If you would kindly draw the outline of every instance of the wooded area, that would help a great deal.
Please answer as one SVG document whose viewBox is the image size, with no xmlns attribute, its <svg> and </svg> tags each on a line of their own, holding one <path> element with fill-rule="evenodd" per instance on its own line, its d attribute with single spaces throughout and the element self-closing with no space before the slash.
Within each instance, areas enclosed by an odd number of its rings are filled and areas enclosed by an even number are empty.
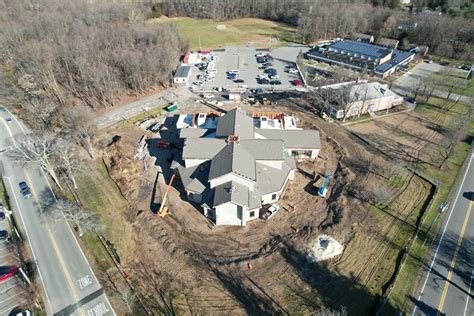
<svg viewBox="0 0 474 316">
<path fill-rule="evenodd" d="M 474 59 L 474 20 L 457 17 L 451 17 L 444 15 L 422 15 L 416 14 L 425 7 L 447 11 L 450 8 L 459 8 L 471 5 L 468 0 L 425 0 L 413 1 L 413 6 L 411 10 L 407 11 L 392 9 L 393 5 L 392 1 L 378 1 L 356 0 L 351 1 L 305 0 L 284 1 L 272 0 L 197 0 L 193 1 L 183 0 L 164 0 L 151 4 L 151 16 L 185 16 L 199 18 L 228 19 L 247 17 L 256 17 L 284 22 L 297 26 L 303 40 L 327 39 L 333 37 L 348 37 L 354 32 L 367 32 L 377 37 L 385 36 L 409 41 L 419 45 L 427 45 L 432 53 L 444 56 L 470 60 Z M 399 21 L 411 20 L 417 23 L 417 27 L 413 29 L 400 31 L 397 27 Z"/>
<path fill-rule="evenodd" d="M 2 67 L 1 89 L 2 102 L 21 104 L 25 113 L 29 113 L 39 121 L 46 120 L 51 125 L 51 117 L 58 113 L 60 106 L 83 103 L 95 109 L 113 105 L 119 96 L 142 91 L 156 85 L 168 83 L 172 70 L 176 67 L 183 45 L 174 27 L 169 25 L 145 26 L 142 11 L 136 6 L 109 4 L 91 4 L 85 1 L 42 0 L 33 4 L 29 1 L 0 1 L 0 63 Z"/>
</svg>

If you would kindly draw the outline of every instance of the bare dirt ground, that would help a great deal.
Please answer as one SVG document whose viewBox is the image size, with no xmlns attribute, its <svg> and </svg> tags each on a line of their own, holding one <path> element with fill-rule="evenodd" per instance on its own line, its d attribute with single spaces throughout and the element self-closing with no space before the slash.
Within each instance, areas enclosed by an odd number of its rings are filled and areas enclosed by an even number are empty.
<svg viewBox="0 0 474 316">
<path fill-rule="evenodd" d="M 157 313 L 202 314 L 303 314 L 325 307 L 336 309 L 346 308 L 350 314 L 367 314 L 373 312 L 378 298 L 383 292 L 395 269 L 396 260 L 407 239 L 407 233 L 415 224 L 421 205 L 425 202 L 430 186 L 419 178 L 402 171 L 395 162 L 370 149 L 359 139 L 340 126 L 322 121 L 307 111 L 295 100 L 286 100 L 276 106 L 251 110 L 290 112 L 297 116 L 299 127 L 317 129 L 321 132 L 321 157 L 313 161 L 299 162 L 295 181 L 290 182 L 279 204 L 284 209 L 268 222 L 258 220 L 245 227 L 213 227 L 195 207 L 183 199 L 179 180 L 174 184 L 169 198 L 170 215 L 164 218 L 154 215 L 150 209 L 157 166 L 148 163 L 148 171 L 144 172 L 143 161 L 133 160 L 136 145 L 143 132 L 134 127 L 125 131 L 109 131 L 102 142 L 107 143 L 116 132 L 123 138 L 109 150 L 105 159 L 111 175 L 133 206 L 129 211 L 116 214 L 133 227 L 134 252 L 120 252 L 121 260 L 148 307 Z M 319 234 L 329 234 L 345 246 L 344 254 L 328 262 L 308 263 L 306 256 L 307 248 Z M 152 140 L 150 154 L 162 168 L 172 153 L 168 150 L 157 150 Z M 326 199 L 317 196 L 316 192 L 328 172 L 333 174 Z M 295 205 L 295 212 L 289 213 L 285 210 L 290 205 Z M 170 171 L 163 170 L 168 180 Z"/>
</svg>

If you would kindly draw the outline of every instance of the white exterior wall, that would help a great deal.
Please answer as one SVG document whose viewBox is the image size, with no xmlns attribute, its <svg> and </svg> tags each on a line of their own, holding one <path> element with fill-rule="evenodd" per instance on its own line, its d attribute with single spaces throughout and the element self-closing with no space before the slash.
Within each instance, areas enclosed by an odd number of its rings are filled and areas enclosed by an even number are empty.
<svg viewBox="0 0 474 316">
<path fill-rule="evenodd" d="M 318 156 L 320 149 L 309 149 L 293 148 L 289 148 L 291 149 L 285 148 L 286 152 L 290 155 L 293 155 L 294 152 L 311 152 L 310 159 L 314 159 Z"/>
<path fill-rule="evenodd" d="M 185 167 L 187 168 L 198 165 L 208 160 L 206 159 L 186 159 L 185 162 Z"/>
<path fill-rule="evenodd" d="M 374 112 L 390 109 L 393 105 L 397 104 L 395 96 L 387 96 L 382 98 L 364 101 L 358 101 L 351 104 L 348 108 L 349 112 L 346 117 L 348 117 L 361 115 L 369 113 L 369 108 Z"/>
<path fill-rule="evenodd" d="M 229 202 L 215 207 L 216 219 L 216 225 L 232 225 L 245 226 L 246 222 L 246 218 L 248 217 L 248 209 Z"/>
<path fill-rule="evenodd" d="M 256 209 L 250 209 L 247 211 L 246 220 L 246 221 L 255 220 L 253 219 L 258 219 L 259 217 L 259 208 L 254 208 Z M 252 212 L 254 212 L 254 215 L 252 216 L 250 216 L 251 211 Z"/>
<path fill-rule="evenodd" d="M 258 162 L 273 168 L 282 170 L 283 161 L 279 160 L 258 160 Z"/>
<path fill-rule="evenodd" d="M 187 195 L 188 199 L 195 202 L 200 203 L 202 202 L 202 195 L 198 193 L 195 193 L 191 191 L 187 191 Z"/>
<path fill-rule="evenodd" d="M 280 199 L 282 193 L 286 187 L 287 184 L 289 180 L 293 180 L 294 178 L 294 170 L 291 170 L 288 174 L 288 175 L 282 187 L 277 191 L 262 195 L 262 204 L 267 204 L 271 203 L 276 202 Z M 276 194 L 276 198 L 272 198 L 273 194 Z"/>
<path fill-rule="evenodd" d="M 210 180 L 210 187 L 213 188 L 219 185 L 230 181 L 234 181 L 240 184 L 249 188 L 249 190 L 253 191 L 255 183 L 254 182 L 238 176 L 232 173 L 231 173 L 214 179 Z"/>
</svg>

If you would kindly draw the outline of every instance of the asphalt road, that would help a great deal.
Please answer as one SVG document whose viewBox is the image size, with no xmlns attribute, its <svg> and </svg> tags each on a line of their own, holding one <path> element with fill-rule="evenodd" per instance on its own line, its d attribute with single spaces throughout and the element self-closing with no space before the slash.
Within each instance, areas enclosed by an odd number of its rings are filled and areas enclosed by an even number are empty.
<svg viewBox="0 0 474 316">
<path fill-rule="evenodd" d="M 427 264 L 425 275 L 420 286 L 417 297 L 412 299 L 415 305 L 412 315 L 474 315 L 473 289 L 474 254 L 474 157 L 471 152 L 469 163 L 454 201 L 444 217 L 440 231 L 433 245 L 432 256 Z"/>
<path fill-rule="evenodd" d="M 55 198 L 44 175 L 38 167 L 23 168 L 14 161 L 8 157 L 8 151 L 2 152 L 2 148 L 7 148 L 24 136 L 24 127 L 2 107 L 0 107 L 0 161 L 3 165 L 4 177 L 14 213 L 23 228 L 32 252 L 33 257 L 36 261 L 39 278 L 43 288 L 44 300 L 48 314 L 63 315 L 79 315 L 96 316 L 116 315 L 110 304 L 67 222 L 63 220 L 59 221 L 51 219 L 48 215 L 47 210 L 42 204 L 43 201 Z M 34 196 L 28 199 L 23 198 L 17 184 L 22 181 L 27 181 Z M 12 123 L 6 123 L 5 118 L 13 118 Z"/>
</svg>

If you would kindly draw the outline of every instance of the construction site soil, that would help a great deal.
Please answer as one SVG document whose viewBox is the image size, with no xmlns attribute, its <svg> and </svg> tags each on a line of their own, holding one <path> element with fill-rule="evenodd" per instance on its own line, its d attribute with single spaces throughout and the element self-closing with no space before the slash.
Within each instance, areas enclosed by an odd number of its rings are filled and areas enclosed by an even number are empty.
<svg viewBox="0 0 474 316">
<path fill-rule="evenodd" d="M 258 220 L 251 222 L 245 227 L 215 227 L 200 212 L 198 208 L 185 200 L 180 181 L 175 181 L 169 195 L 170 214 L 163 218 L 151 212 L 153 198 L 152 194 L 158 168 L 166 168 L 163 163 L 171 154 L 169 149 L 157 149 L 153 141 L 149 142 L 149 157 L 144 160 L 135 160 L 136 147 L 144 131 L 134 127 L 123 130 L 108 131 L 107 140 L 115 133 L 121 133 L 121 140 L 112 145 L 105 159 L 110 174 L 133 207 L 126 211 L 123 219 L 133 226 L 134 252 L 122 252 L 118 249 L 122 265 L 148 308 L 156 313 L 171 314 L 303 314 L 323 308 L 338 310 L 344 308 L 351 314 L 366 315 L 373 312 L 395 271 L 398 257 L 408 238 L 403 232 L 414 225 L 430 191 L 430 185 L 418 177 L 404 173 L 395 161 L 387 159 L 341 126 L 321 120 L 306 109 L 298 99 L 279 100 L 278 106 L 260 107 L 259 111 L 281 111 L 294 114 L 300 128 L 320 130 L 322 149 L 316 161 L 298 161 L 295 180 L 290 182 L 279 203 L 282 210 L 268 221 Z M 344 246 L 343 254 L 326 262 L 309 262 L 307 258 L 308 248 L 321 233 L 331 236 Z M 317 192 L 327 173 L 332 174 L 326 198 L 318 197 Z M 170 174 L 163 170 L 167 182 Z M 151 139 L 159 134 L 147 134 Z M 289 214 L 290 206 L 295 210 Z"/>
</svg>

